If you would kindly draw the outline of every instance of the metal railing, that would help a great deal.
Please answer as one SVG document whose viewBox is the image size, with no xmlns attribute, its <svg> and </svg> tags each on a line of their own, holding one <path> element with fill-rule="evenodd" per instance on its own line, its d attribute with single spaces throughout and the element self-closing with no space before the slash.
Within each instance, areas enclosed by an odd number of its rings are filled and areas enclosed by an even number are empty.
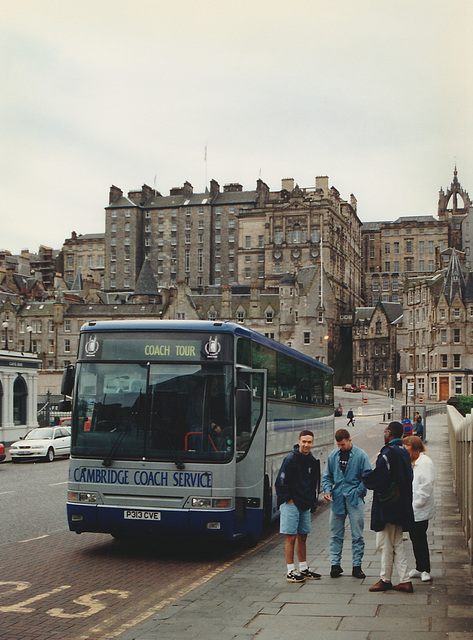
<svg viewBox="0 0 473 640">
<path fill-rule="evenodd" d="M 473 417 L 471 413 L 464 417 L 453 406 L 447 405 L 447 418 L 454 479 L 454 485 L 462 521 L 463 528 L 468 547 L 470 559 L 470 564 L 473 564 L 472 520 L 473 516 Z"/>
</svg>

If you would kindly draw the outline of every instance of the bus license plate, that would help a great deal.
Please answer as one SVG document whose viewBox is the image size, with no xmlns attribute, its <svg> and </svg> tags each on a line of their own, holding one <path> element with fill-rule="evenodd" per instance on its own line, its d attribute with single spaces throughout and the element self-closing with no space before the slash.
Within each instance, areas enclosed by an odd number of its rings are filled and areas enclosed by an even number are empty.
<svg viewBox="0 0 473 640">
<path fill-rule="evenodd" d="M 154 520 L 156 521 L 161 519 L 161 514 L 159 511 L 137 510 L 124 510 L 124 519 L 141 520 Z"/>
</svg>

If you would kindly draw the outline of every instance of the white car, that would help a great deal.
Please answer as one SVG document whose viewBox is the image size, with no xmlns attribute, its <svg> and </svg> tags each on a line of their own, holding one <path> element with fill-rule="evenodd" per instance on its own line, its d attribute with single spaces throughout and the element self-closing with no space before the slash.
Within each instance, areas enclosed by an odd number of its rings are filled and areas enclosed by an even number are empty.
<svg viewBox="0 0 473 640">
<path fill-rule="evenodd" d="M 27 459 L 43 459 L 48 462 L 52 462 L 56 456 L 70 456 L 70 443 L 71 439 L 69 427 L 56 426 L 54 427 L 40 427 L 32 430 L 22 439 L 14 443 L 10 447 L 9 452 L 14 463 Z"/>
</svg>

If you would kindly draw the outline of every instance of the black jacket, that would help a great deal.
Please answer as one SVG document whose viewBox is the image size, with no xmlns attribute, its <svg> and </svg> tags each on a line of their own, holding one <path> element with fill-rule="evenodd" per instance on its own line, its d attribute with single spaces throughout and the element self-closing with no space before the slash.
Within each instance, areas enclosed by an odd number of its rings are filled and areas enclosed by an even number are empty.
<svg viewBox="0 0 473 640">
<path fill-rule="evenodd" d="M 374 491 L 371 515 L 371 529 L 375 531 L 383 531 L 386 522 L 402 526 L 404 531 L 408 531 L 412 528 L 414 520 L 412 505 L 412 480 L 413 474 L 409 452 L 403 447 L 401 439 L 395 439 L 381 449 L 374 469 L 363 474 L 362 480 L 366 487 Z M 388 488 L 392 481 L 396 482 L 400 496 L 398 502 L 392 506 L 382 506 L 377 495 L 377 491 L 383 491 Z"/>
<path fill-rule="evenodd" d="M 275 485 L 277 494 L 278 508 L 282 503 L 292 500 L 300 510 L 307 510 L 311 508 L 316 498 L 316 492 L 319 484 L 320 464 L 311 453 L 304 455 L 299 451 L 299 445 L 296 444 L 292 453 L 285 458 L 278 474 Z"/>
</svg>

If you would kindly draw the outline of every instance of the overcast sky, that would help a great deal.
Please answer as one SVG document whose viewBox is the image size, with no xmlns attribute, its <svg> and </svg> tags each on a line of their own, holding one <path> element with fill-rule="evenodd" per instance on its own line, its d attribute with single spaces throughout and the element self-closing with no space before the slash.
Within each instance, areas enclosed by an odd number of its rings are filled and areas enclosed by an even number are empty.
<svg viewBox="0 0 473 640">
<path fill-rule="evenodd" d="M 74 229 L 79 234 L 103 232 L 109 188 L 114 183 L 126 193 L 147 183 L 165 195 L 188 180 L 199 193 L 213 177 L 221 184 L 240 181 L 245 189 L 254 189 L 259 176 L 274 190 L 279 190 L 282 178 L 292 177 L 302 187 L 314 186 L 316 175 L 327 175 L 346 201 L 354 193 L 361 221 L 392 219 L 406 215 L 437 215 L 438 189 L 450 187 L 455 161 L 460 182 L 473 198 L 473 132 L 471 103 L 473 92 L 473 2 L 462 0 L 201 0 L 1 0 L 0 41 L 0 144 L 0 189 L 2 221 L 0 247 L 17 253 L 24 247 L 36 252 L 41 243 L 58 249 Z"/>
</svg>

